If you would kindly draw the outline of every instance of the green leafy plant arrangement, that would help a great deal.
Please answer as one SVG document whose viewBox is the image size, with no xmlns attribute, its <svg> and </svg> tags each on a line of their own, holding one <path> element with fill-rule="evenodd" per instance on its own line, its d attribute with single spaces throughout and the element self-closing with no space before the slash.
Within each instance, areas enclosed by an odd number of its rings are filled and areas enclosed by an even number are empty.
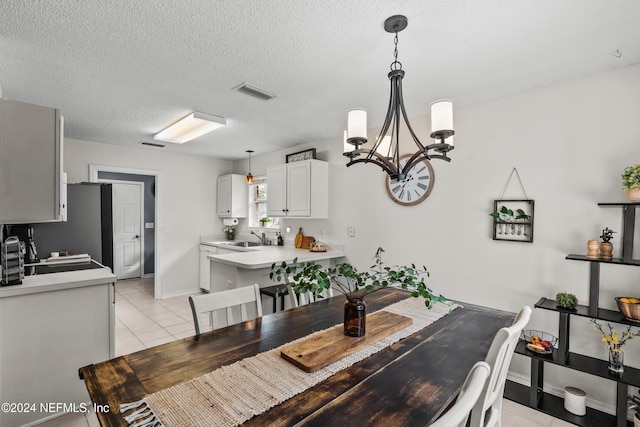
<svg viewBox="0 0 640 427">
<path fill-rule="evenodd" d="M 309 291 L 318 295 L 325 289 L 333 288 L 342 292 L 349 301 L 363 299 L 366 295 L 392 285 L 399 285 L 402 289 L 411 291 L 411 296 L 424 298 L 426 307 L 430 308 L 439 301 L 448 302 L 442 295 L 437 295 L 425 284 L 425 276 L 430 276 L 425 266 L 419 268 L 414 264 L 407 266 L 385 266 L 382 258 L 383 248 L 378 248 L 374 257 L 375 263 L 368 271 L 360 272 L 350 264 L 346 263 L 338 264 L 334 267 L 325 267 L 312 261 L 298 263 L 296 258 L 290 263 L 283 262 L 279 264 L 275 263 L 271 266 L 270 279 L 276 282 L 284 281 L 293 288 L 295 292 L 300 293 Z"/>
<path fill-rule="evenodd" d="M 556 301 L 557 305 L 563 308 L 568 309 L 575 309 L 578 302 L 577 298 L 574 294 L 561 292 L 556 294 Z"/>
<path fill-rule="evenodd" d="M 626 167 L 621 175 L 622 181 L 622 189 L 628 190 L 629 189 L 640 189 L 640 164 L 637 164 L 633 166 Z"/>
<path fill-rule="evenodd" d="M 526 221 L 530 219 L 530 215 L 527 215 L 523 209 L 517 209 L 515 213 L 510 209 L 503 205 L 500 210 L 501 211 L 496 211 L 489 214 L 491 216 L 496 219 L 499 219 L 503 221 L 508 222 Z"/>
</svg>

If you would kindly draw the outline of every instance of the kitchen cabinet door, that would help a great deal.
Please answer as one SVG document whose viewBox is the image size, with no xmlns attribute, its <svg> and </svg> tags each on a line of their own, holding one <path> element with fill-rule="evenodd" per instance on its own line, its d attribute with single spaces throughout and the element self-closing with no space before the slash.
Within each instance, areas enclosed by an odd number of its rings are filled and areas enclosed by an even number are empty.
<svg viewBox="0 0 640 427">
<path fill-rule="evenodd" d="M 283 217 L 316 218 L 328 218 L 328 166 L 327 162 L 316 160 L 307 160 L 267 168 L 268 195 L 267 200 L 267 216 Z"/>
<path fill-rule="evenodd" d="M 200 288 L 206 292 L 210 292 L 211 283 L 210 282 L 210 260 L 206 257 L 209 255 L 213 255 L 217 254 L 217 248 L 213 246 L 205 245 L 200 245 L 200 264 L 199 262 L 200 271 L 199 278 Z"/>
<path fill-rule="evenodd" d="M 248 189 L 244 175 L 230 174 L 220 176 L 217 181 L 217 205 L 216 212 L 219 217 L 246 218 L 248 213 Z"/>
<path fill-rule="evenodd" d="M 57 109 L 39 106 L 0 98 L 0 201 L 0 223 L 35 223 L 62 220 L 62 211 L 64 207 L 63 192 L 64 181 L 62 175 L 63 128 L 62 117 Z"/>
<path fill-rule="evenodd" d="M 307 162 L 295 162 L 287 165 L 287 216 L 297 216 L 306 217 L 311 216 L 311 163 Z"/>
<path fill-rule="evenodd" d="M 267 195 L 267 215 L 270 217 L 282 217 L 287 215 L 287 167 L 286 163 L 281 165 L 273 166 L 267 168 L 267 182 L 268 186 Z"/>
</svg>

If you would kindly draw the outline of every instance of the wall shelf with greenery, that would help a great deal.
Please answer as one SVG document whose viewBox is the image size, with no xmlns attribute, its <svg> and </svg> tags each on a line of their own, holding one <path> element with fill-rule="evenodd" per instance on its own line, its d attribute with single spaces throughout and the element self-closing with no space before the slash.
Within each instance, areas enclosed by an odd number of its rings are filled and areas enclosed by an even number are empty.
<svg viewBox="0 0 640 427">
<path fill-rule="evenodd" d="M 627 407 L 628 385 L 640 387 L 640 369 L 625 365 L 623 374 L 614 374 L 609 371 L 609 362 L 570 351 L 570 316 L 578 316 L 626 325 L 640 326 L 637 322 L 629 321 L 618 311 L 599 308 L 599 290 L 600 264 L 604 263 L 621 265 L 640 266 L 640 260 L 633 260 L 633 240 L 636 203 L 599 203 L 600 207 L 623 207 L 623 225 L 621 257 L 611 259 L 589 258 L 583 255 L 571 254 L 566 256 L 567 260 L 590 261 L 589 305 L 578 305 L 573 309 L 558 308 L 556 301 L 543 297 L 535 304 L 535 308 L 558 312 L 558 348 L 549 355 L 540 355 L 526 349 L 526 342 L 521 340 L 516 348 L 515 353 L 531 358 L 530 387 L 508 381 L 505 390 L 505 397 L 509 399 L 580 426 L 611 426 L 622 427 L 633 426 L 632 422 L 627 420 Z M 612 416 L 587 407 L 587 415 L 580 417 L 572 414 L 564 409 L 562 399 L 544 392 L 544 363 L 548 363 L 589 374 L 616 382 L 616 415 Z"/>
</svg>

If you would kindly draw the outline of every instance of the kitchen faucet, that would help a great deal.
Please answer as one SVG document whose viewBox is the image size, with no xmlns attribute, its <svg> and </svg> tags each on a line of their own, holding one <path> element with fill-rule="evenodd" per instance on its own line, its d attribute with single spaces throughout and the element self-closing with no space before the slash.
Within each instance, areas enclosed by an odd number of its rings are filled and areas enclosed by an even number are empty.
<svg viewBox="0 0 640 427">
<path fill-rule="evenodd" d="M 265 245 L 267 244 L 267 240 L 266 236 L 264 232 L 261 232 L 259 236 L 255 231 L 251 230 L 250 232 L 253 236 L 254 235 L 260 239 L 262 244 Z"/>
</svg>

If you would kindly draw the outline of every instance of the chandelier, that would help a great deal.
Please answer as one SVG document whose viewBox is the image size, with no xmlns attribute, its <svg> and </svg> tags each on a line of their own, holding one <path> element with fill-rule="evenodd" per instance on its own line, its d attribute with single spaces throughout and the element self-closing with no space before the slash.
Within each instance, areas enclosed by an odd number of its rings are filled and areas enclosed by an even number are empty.
<svg viewBox="0 0 640 427">
<path fill-rule="evenodd" d="M 355 109 L 348 112 L 348 124 L 344 139 L 344 151 L 343 155 L 349 158 L 348 167 L 357 163 L 372 163 L 382 168 L 394 181 L 406 179 L 409 172 L 412 168 L 425 160 L 437 158 L 448 162 L 452 160 L 446 154 L 454 148 L 451 136 L 455 133 L 453 129 L 453 105 L 451 100 L 439 100 L 432 103 L 431 108 L 432 131 L 430 137 L 435 139 L 434 143 L 424 146 L 414 132 L 409 122 L 403 101 L 402 82 L 405 73 L 402 69 L 402 65 L 398 60 L 398 33 L 406 28 L 408 23 L 407 18 L 401 15 L 395 15 L 385 20 L 384 29 L 390 33 L 395 33 L 394 44 L 394 60 L 390 66 L 391 70 L 388 74 L 391 84 L 391 90 L 388 108 L 385 120 L 381 130 L 370 150 L 361 148 L 367 141 L 367 112 L 363 109 Z M 418 150 L 406 161 L 400 161 L 402 156 L 399 151 L 400 129 L 401 120 L 403 120 Z"/>
</svg>

